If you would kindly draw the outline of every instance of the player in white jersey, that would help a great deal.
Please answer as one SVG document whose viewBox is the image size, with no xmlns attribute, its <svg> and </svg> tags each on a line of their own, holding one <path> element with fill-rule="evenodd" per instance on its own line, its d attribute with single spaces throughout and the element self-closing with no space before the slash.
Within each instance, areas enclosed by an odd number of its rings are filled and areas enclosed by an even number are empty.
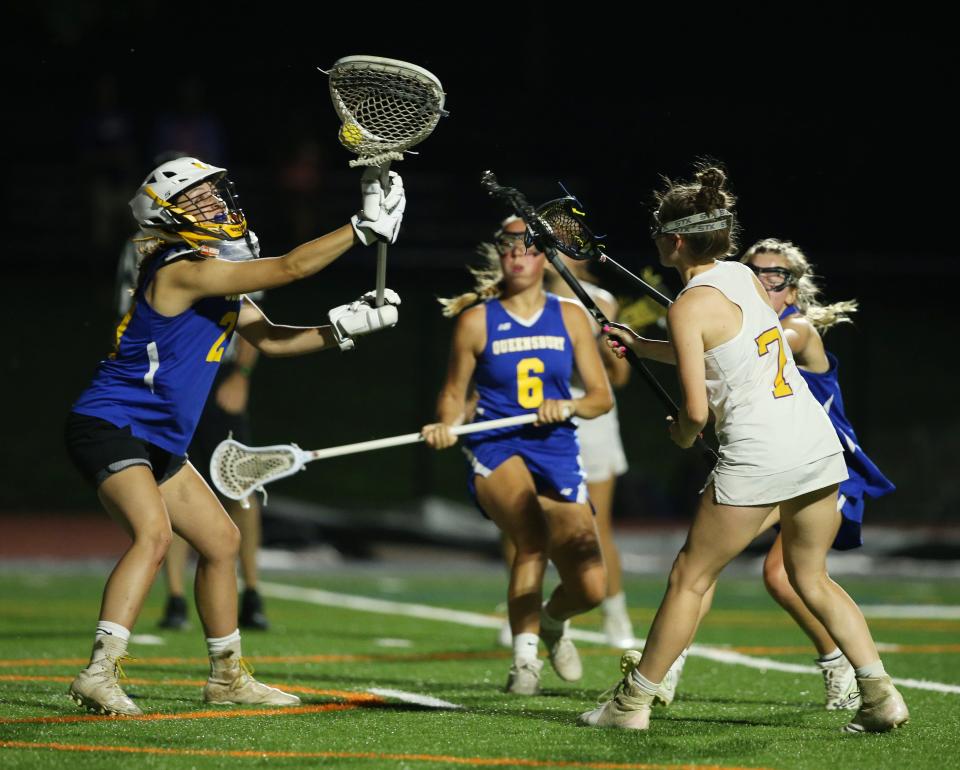
<svg viewBox="0 0 960 770">
<path fill-rule="evenodd" d="M 623 589 L 621 564 L 618 549 L 613 536 L 612 514 L 616 478 L 625 473 L 628 466 L 621 439 L 617 410 L 615 402 L 611 411 L 590 420 L 576 419 L 582 459 L 587 476 L 588 493 L 596 515 L 596 522 L 607 571 L 607 594 L 601 605 L 604 633 L 610 646 L 630 648 L 636 643 Z M 608 319 L 616 319 L 619 309 L 616 297 L 596 284 L 587 263 L 562 256 L 566 265 Z M 621 388 L 629 381 L 630 367 L 626 361 L 617 357 L 605 344 L 600 344 L 601 356 L 613 389 Z M 548 268 L 546 275 L 548 289 L 558 295 L 576 299 L 573 292 L 554 270 Z M 575 371 L 571 384 L 571 394 L 577 399 L 585 394 L 579 373 Z M 601 328 L 593 321 L 596 336 L 600 336 Z"/>
<path fill-rule="evenodd" d="M 689 535 L 671 570 L 667 591 L 653 622 L 643 654 L 629 650 L 620 661 L 624 676 L 610 700 L 579 718 L 587 726 L 648 729 L 651 705 L 664 678 L 693 636 L 704 597 L 725 565 L 748 545 L 776 505 L 780 508 L 785 566 L 791 583 L 855 668 L 862 704 L 845 730 L 851 733 L 888 731 L 910 718 L 905 703 L 886 673 L 861 610 L 826 573 L 826 555 L 838 529 L 837 487 L 848 475 L 833 426 L 799 374 L 765 290 L 746 265 L 717 261 L 734 252 L 733 196 L 724 190 L 725 174 L 715 167 L 704 167 L 693 184 L 670 183 L 660 196 L 652 234 L 662 263 L 678 270 L 685 288 L 668 312 L 669 343 L 643 339 L 626 329 L 610 329 L 612 345 L 622 354 L 628 344 L 637 355 L 676 364 L 684 399 L 677 418 L 669 423 L 671 439 L 681 447 L 691 447 L 713 413 L 721 457 L 703 492 Z"/>
</svg>

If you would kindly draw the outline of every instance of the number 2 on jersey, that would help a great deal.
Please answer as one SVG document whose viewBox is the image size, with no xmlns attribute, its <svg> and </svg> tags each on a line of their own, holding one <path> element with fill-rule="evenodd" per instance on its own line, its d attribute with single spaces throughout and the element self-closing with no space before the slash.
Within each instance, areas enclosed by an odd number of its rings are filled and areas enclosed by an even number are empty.
<svg viewBox="0 0 960 770">
<path fill-rule="evenodd" d="M 224 331 L 217 339 L 208 352 L 206 359 L 207 362 L 220 362 L 226 347 L 226 341 L 232 333 L 236 325 L 238 318 L 238 313 L 232 311 L 225 314 L 222 318 L 219 325 L 225 327 Z"/>
<path fill-rule="evenodd" d="M 535 357 L 521 359 L 517 365 L 517 384 L 518 390 L 517 399 L 520 406 L 530 409 L 539 407 L 543 401 L 543 381 L 539 378 L 532 375 L 536 373 L 542 374 L 545 369 L 543 361 Z"/>
<path fill-rule="evenodd" d="M 758 355 L 762 357 L 768 354 L 770 345 L 776 342 L 778 350 L 778 359 L 777 372 L 774 381 L 773 394 L 774 398 L 778 398 L 793 395 L 793 390 L 784 378 L 783 373 L 787 360 L 784 344 L 779 328 L 773 327 L 760 334 L 755 340 L 758 348 Z"/>
</svg>

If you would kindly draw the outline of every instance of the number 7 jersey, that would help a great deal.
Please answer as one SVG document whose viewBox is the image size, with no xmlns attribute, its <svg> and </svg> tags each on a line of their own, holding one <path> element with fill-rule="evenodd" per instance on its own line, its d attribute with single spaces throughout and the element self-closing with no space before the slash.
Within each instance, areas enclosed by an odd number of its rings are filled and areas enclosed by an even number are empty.
<svg viewBox="0 0 960 770">
<path fill-rule="evenodd" d="M 174 454 L 185 455 L 197 425 L 225 349 L 236 326 L 240 307 L 240 297 L 210 297 L 199 300 L 177 316 L 163 316 L 151 308 L 143 293 L 158 269 L 188 255 L 182 249 L 156 255 L 129 310 L 117 327 L 114 350 L 99 363 L 92 382 L 72 407 L 74 412 L 103 419 L 119 427 L 130 427 L 132 434 Z"/>
<path fill-rule="evenodd" d="M 702 286 L 713 287 L 742 310 L 741 330 L 731 339 L 704 352 L 707 396 L 720 446 L 720 459 L 715 471 L 734 476 L 764 476 L 788 471 L 842 452 L 842 448 L 826 413 L 810 392 L 795 363 L 776 313 L 759 295 L 752 271 L 740 262 L 721 262 L 690 280 L 683 291 Z"/>
</svg>

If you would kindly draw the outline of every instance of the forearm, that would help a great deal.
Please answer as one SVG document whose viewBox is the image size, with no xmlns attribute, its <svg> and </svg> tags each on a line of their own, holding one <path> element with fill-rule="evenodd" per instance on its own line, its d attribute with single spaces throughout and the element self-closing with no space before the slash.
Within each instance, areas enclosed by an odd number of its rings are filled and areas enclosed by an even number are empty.
<svg viewBox="0 0 960 770">
<path fill-rule="evenodd" d="M 246 339 L 261 352 L 272 357 L 288 357 L 306 354 L 329 348 L 339 348 L 332 326 L 297 327 L 268 324 L 261 324 L 257 329 L 245 331 Z"/>
<path fill-rule="evenodd" d="M 449 425 L 458 425 L 463 424 L 466 418 L 466 401 L 464 397 L 458 397 L 457 395 L 445 390 L 438 397 L 436 413 L 437 421 Z"/>
<path fill-rule="evenodd" d="M 639 338 L 635 343 L 633 347 L 636 354 L 640 357 L 668 364 L 676 365 L 677 361 L 675 349 L 670 342 L 662 340 L 652 340 L 644 338 Z"/>
<path fill-rule="evenodd" d="M 355 230 L 348 224 L 323 236 L 298 246 L 281 258 L 287 271 L 293 276 L 292 280 L 298 280 L 314 274 L 328 266 L 357 242 Z"/>
<path fill-rule="evenodd" d="M 572 400 L 573 415 L 586 419 L 592 419 L 610 411 L 614 405 L 611 389 L 605 385 L 587 391 L 583 397 Z"/>
</svg>

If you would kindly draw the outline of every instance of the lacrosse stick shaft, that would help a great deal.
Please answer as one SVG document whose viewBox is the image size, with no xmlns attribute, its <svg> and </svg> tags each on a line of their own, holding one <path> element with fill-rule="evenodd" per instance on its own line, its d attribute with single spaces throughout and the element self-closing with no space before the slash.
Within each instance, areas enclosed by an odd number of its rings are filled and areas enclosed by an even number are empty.
<svg viewBox="0 0 960 770">
<path fill-rule="evenodd" d="M 629 279 L 638 286 L 641 291 L 656 302 L 664 307 L 668 307 L 672 304 L 672 300 L 635 274 L 605 254 L 599 259 L 602 263 L 611 265 L 621 274 Z"/>
<path fill-rule="evenodd" d="M 375 306 L 380 308 L 384 303 L 384 295 L 386 279 L 387 252 L 388 246 L 386 240 L 378 240 L 377 247 L 376 287 Z M 380 168 L 380 183 L 385 197 L 389 191 L 389 177 L 390 161 L 386 161 Z"/>
<path fill-rule="evenodd" d="M 397 446 L 422 442 L 424 437 L 418 432 L 323 449 L 315 450 L 308 452 L 308 461 L 324 459 Z M 457 436 L 532 423 L 538 418 L 536 412 L 510 417 L 462 425 L 451 428 L 451 433 Z"/>
<path fill-rule="evenodd" d="M 547 248 L 546 253 L 550 262 L 598 324 L 602 327 L 610 323 L 593 299 L 583 288 L 577 279 L 570 271 L 553 248 Z M 667 392 L 634 351 L 628 348 L 625 355 L 626 359 L 633 369 L 639 373 L 653 391 L 667 411 L 676 420 L 679 415 L 679 409 Z M 719 460 L 718 456 L 702 437 L 697 437 L 695 444 L 705 458 L 715 463 Z"/>
</svg>

